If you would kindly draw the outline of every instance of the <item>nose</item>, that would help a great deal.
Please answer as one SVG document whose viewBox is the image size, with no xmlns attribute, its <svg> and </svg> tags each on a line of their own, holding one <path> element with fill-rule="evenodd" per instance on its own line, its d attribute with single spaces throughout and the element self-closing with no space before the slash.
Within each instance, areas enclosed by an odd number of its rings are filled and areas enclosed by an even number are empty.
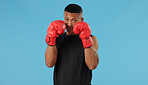
<svg viewBox="0 0 148 85">
<path fill-rule="evenodd" d="M 72 23 L 70 21 L 66 24 L 70 27 L 72 26 Z"/>
</svg>

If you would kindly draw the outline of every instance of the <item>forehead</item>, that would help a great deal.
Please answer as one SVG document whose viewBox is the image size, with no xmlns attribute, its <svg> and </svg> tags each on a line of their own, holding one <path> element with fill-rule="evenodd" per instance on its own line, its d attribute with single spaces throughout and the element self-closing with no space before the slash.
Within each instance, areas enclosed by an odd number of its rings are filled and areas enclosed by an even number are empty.
<svg viewBox="0 0 148 85">
<path fill-rule="evenodd" d="M 71 18 L 78 18 L 82 17 L 82 13 L 72 13 L 65 11 L 64 12 L 64 17 Z"/>
</svg>

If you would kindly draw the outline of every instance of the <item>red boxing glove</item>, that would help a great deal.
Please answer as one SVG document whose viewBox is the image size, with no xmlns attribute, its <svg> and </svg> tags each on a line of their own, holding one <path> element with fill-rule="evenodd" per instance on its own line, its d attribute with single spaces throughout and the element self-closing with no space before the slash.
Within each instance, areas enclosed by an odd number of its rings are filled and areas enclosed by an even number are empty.
<svg viewBox="0 0 148 85">
<path fill-rule="evenodd" d="M 46 38 L 45 39 L 46 43 L 50 46 L 54 46 L 55 45 L 56 37 L 58 37 L 58 34 L 63 34 L 66 28 L 66 26 L 64 22 L 65 21 L 60 20 L 56 20 L 52 22 L 49 26 L 47 32 Z"/>
<path fill-rule="evenodd" d="M 73 32 L 76 34 L 81 34 L 79 35 L 82 41 L 84 49 L 85 48 L 87 48 L 92 46 L 93 42 L 91 38 L 90 39 L 91 31 L 91 30 L 89 26 L 86 22 L 84 22 L 80 21 L 82 22 L 78 22 L 74 25 L 73 30 Z"/>
</svg>

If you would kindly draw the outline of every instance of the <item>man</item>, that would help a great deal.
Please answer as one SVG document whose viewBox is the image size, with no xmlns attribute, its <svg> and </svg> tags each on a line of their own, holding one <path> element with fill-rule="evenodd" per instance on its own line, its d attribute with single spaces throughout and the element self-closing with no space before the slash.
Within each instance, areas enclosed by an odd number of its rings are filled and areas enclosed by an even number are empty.
<svg viewBox="0 0 148 85">
<path fill-rule="evenodd" d="M 98 49 L 98 43 L 97 38 L 93 35 L 91 35 L 91 30 L 89 26 L 86 22 L 83 22 L 84 18 L 82 17 L 83 13 L 82 9 L 79 5 L 75 4 L 70 4 L 64 8 L 64 21 L 60 20 L 56 20 L 52 22 L 49 26 L 47 31 L 47 35 L 45 40 L 48 45 L 45 54 L 45 58 L 46 64 L 48 67 L 52 67 L 55 66 L 54 69 L 54 85 L 91 85 L 92 74 L 92 70 L 96 68 L 99 62 L 99 59 L 97 51 Z M 66 32 L 64 32 L 65 30 L 66 28 Z"/>
</svg>

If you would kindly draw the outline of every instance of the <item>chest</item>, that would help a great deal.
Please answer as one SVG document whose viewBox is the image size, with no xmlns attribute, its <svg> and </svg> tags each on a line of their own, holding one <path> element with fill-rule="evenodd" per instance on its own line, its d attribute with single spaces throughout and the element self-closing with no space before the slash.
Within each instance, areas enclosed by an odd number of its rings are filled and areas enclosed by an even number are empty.
<svg viewBox="0 0 148 85">
<path fill-rule="evenodd" d="M 73 36 L 75 37 L 65 37 L 59 40 L 58 47 L 58 59 L 59 61 L 64 63 L 67 64 L 71 65 L 74 64 L 74 65 L 82 63 L 84 59 L 84 50 L 83 45 L 81 39 L 77 36 Z"/>
</svg>

